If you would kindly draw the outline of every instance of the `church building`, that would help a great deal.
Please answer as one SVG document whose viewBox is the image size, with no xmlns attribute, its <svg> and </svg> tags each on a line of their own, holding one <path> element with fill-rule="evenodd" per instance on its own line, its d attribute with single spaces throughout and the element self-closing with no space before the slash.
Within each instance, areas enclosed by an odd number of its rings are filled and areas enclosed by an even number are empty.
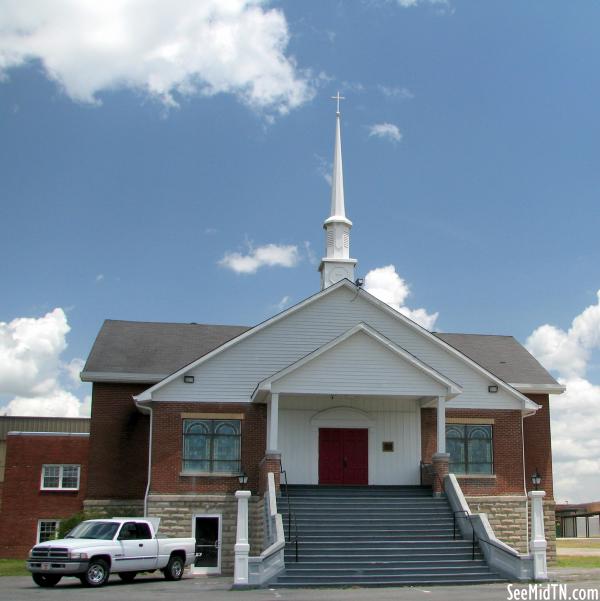
<svg viewBox="0 0 600 601">
<path fill-rule="evenodd" d="M 472 511 L 486 512 L 497 537 L 523 554 L 528 550 L 528 491 L 535 487 L 530 476 L 537 474 L 546 493 L 544 504 L 549 562 L 554 558 L 554 519 L 549 396 L 565 390 L 512 336 L 430 332 L 367 292 L 355 275 L 356 262 L 350 251 L 352 221 L 347 217 L 344 198 L 340 112 L 337 108 L 330 216 L 324 220 L 325 252 L 320 264 L 320 291 L 254 327 L 108 320 L 102 325 L 80 378 L 93 384 L 92 407 L 82 502 L 87 511 L 109 515 L 137 514 L 160 517 L 163 534 L 197 538 L 195 573 L 231 574 L 233 570 L 237 504 L 234 492 L 242 488 L 250 490 L 250 555 L 260 555 L 267 544 L 264 495 L 272 472 L 277 490 L 334 490 L 343 499 L 343 490 L 383 495 L 395 490 L 426 490 L 429 498 L 444 496 L 444 476 L 453 473 Z M 11 499 L 3 499 L 2 515 L 9 516 Z M 302 527 L 298 522 L 295 534 L 302 548 Z M 368 520 L 371 511 L 366 503 L 363 516 Z"/>
</svg>

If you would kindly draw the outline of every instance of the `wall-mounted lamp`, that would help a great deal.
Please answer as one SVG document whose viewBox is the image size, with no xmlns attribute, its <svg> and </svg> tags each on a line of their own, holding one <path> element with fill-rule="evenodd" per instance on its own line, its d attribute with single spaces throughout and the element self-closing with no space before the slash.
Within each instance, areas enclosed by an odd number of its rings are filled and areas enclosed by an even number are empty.
<svg viewBox="0 0 600 601">
<path fill-rule="evenodd" d="M 194 383 L 195 378 L 191 375 L 184 375 L 184 383 L 188 383 L 189 384 Z"/>
<path fill-rule="evenodd" d="M 242 472 L 238 477 L 239 482 L 242 487 L 243 488 L 244 488 L 248 481 L 248 475 L 244 472 Z"/>
<path fill-rule="evenodd" d="M 532 484 L 534 485 L 535 490 L 538 490 L 539 485 L 541 484 L 542 478 L 538 471 L 537 466 L 534 473 L 531 477 Z"/>
<path fill-rule="evenodd" d="M 499 389 L 498 385 L 489 385 L 488 388 L 488 392 L 491 393 L 497 393 Z"/>
</svg>

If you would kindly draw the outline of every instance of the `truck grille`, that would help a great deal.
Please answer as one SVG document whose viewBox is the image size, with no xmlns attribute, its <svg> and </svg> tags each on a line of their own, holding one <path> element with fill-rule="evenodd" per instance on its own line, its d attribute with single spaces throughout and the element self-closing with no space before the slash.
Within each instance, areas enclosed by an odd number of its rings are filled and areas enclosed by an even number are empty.
<svg viewBox="0 0 600 601">
<path fill-rule="evenodd" d="M 68 549 L 64 548 L 56 547 L 34 547 L 31 554 L 31 559 L 45 560 L 48 559 L 68 559 L 69 554 Z"/>
</svg>

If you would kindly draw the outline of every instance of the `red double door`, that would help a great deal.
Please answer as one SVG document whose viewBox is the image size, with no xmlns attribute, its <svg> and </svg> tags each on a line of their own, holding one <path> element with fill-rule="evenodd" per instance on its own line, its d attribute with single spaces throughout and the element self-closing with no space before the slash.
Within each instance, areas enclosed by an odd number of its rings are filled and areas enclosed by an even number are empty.
<svg viewBox="0 0 600 601">
<path fill-rule="evenodd" d="M 368 485 L 368 429 L 354 429 L 320 428 L 319 433 L 319 484 L 344 485 Z"/>
</svg>

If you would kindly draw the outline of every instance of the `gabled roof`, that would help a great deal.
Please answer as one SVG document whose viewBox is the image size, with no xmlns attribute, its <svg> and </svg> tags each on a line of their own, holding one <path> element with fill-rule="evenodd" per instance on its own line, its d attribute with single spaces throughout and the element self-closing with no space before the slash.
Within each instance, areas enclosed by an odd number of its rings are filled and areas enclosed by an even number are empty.
<svg viewBox="0 0 600 601">
<path fill-rule="evenodd" d="M 321 291 L 265 321 L 251 329 L 244 332 L 234 339 L 207 353 L 193 362 L 178 370 L 140 394 L 134 397 L 138 402 L 151 400 L 153 392 L 198 366 L 217 354 L 225 351 L 231 346 L 283 319 L 310 304 L 340 288 L 345 287 L 361 295 L 367 300 L 432 342 L 442 347 L 448 352 L 467 364 L 476 371 L 488 378 L 511 395 L 521 401 L 524 409 L 535 411 L 540 407 L 503 380 L 443 340 L 361 288 L 357 288 L 353 283 L 345 278 L 335 284 Z"/>
<path fill-rule="evenodd" d="M 81 375 L 82 381 L 158 382 L 170 374 L 249 329 L 245 326 L 239 326 L 175 323 L 157 323 L 111 320 L 106 320 L 97 336 Z"/>
<path fill-rule="evenodd" d="M 283 369 L 260 382 L 253 395 L 253 401 L 261 391 L 269 391 L 273 383 L 285 377 L 326 353 L 330 351 L 351 337 L 359 333 L 365 334 L 416 369 L 448 389 L 448 398 L 452 398 L 462 392 L 462 387 L 416 357 L 408 351 L 395 343 L 370 326 L 364 323 L 359 323 L 341 335 Z"/>
</svg>

